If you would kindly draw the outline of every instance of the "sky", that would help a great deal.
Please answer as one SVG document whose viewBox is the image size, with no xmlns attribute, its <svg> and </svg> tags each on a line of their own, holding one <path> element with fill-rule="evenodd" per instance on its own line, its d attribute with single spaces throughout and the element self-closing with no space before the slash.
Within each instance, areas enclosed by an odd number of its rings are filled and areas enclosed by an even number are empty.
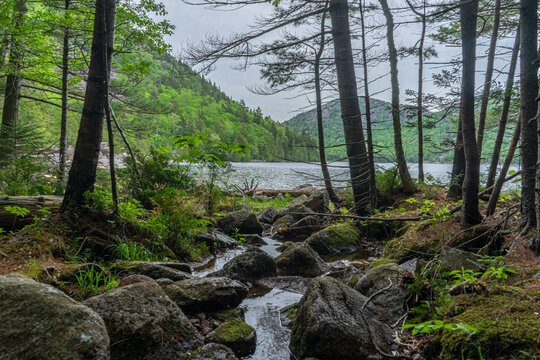
<svg viewBox="0 0 540 360">
<path fill-rule="evenodd" d="M 176 28 L 175 33 L 167 39 L 173 50 L 173 54 L 182 57 L 183 49 L 190 44 L 197 44 L 203 41 L 208 34 L 217 34 L 225 36 L 248 31 L 255 18 L 269 14 L 272 8 L 270 4 L 251 5 L 234 11 L 216 10 L 201 6 L 188 5 L 179 0 L 163 0 L 169 14 L 167 18 Z M 253 108 L 260 107 L 265 115 L 269 115 L 275 120 L 281 122 L 288 120 L 302 109 L 310 106 L 312 100 L 297 93 L 290 93 L 267 96 L 254 94 L 247 88 L 265 84 L 259 77 L 259 68 L 249 68 L 245 71 L 238 71 L 231 67 L 235 64 L 231 61 L 220 61 L 213 71 L 205 76 L 235 100 L 244 100 L 247 106 Z M 399 74 L 401 99 L 403 103 L 405 90 L 410 89 L 417 90 L 417 60 L 413 56 L 399 60 Z M 384 100 L 390 100 L 389 63 L 382 63 L 370 68 L 370 78 L 383 77 L 370 86 L 372 93 L 377 93 L 375 97 Z M 395 32 L 397 46 L 414 44 L 419 38 L 420 27 L 415 25 L 399 26 Z M 426 65 L 424 91 L 442 94 L 434 85 L 431 80 L 431 73 L 439 71 L 439 65 Z M 459 53 L 459 49 L 440 45 L 436 47 L 438 54 L 437 62 L 446 61 L 456 57 Z M 386 41 L 380 43 L 378 51 L 386 51 Z M 337 94 L 330 94 L 328 99 L 337 98 Z M 396 22 L 405 18 L 397 14 Z M 357 76 L 361 73 L 361 69 L 357 69 Z M 353 47 L 359 46 L 359 43 L 353 43 Z M 370 19 L 375 22 L 381 19 Z M 385 30 L 381 30 L 383 35 Z"/>
</svg>

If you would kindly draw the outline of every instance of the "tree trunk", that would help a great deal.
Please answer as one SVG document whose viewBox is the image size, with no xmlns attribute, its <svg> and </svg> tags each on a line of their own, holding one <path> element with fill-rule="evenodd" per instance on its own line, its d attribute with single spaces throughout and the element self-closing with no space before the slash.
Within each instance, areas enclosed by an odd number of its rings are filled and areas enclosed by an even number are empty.
<svg viewBox="0 0 540 360">
<path fill-rule="evenodd" d="M 367 50 L 365 38 L 366 37 L 365 30 L 364 8 L 365 4 L 363 0 L 359 7 L 360 11 L 360 16 L 362 36 L 362 58 L 363 62 L 364 84 L 365 112 L 367 141 L 367 148 L 369 164 L 369 178 L 370 200 L 370 206 L 372 213 L 377 207 L 377 196 L 376 179 L 374 157 L 371 114 L 370 99 L 368 74 L 367 55 Z"/>
<path fill-rule="evenodd" d="M 476 141 L 475 120 L 475 98 L 474 94 L 475 90 L 474 85 L 476 52 L 476 29 L 478 5 L 478 0 L 463 3 L 460 7 L 461 35 L 462 43 L 462 76 L 460 117 L 462 126 L 462 133 L 466 167 L 463 185 L 462 223 L 464 226 L 480 223 L 482 219 L 479 209 L 478 193 L 480 172 L 480 160 L 478 156 L 478 149 Z"/>
<path fill-rule="evenodd" d="M 45 215 L 39 210 L 45 208 L 54 213 L 59 209 L 62 202 L 62 197 L 58 196 L 6 196 L 0 198 L 0 228 L 8 231 L 13 228 L 17 228 L 34 223 L 36 217 L 41 218 Z M 15 215 L 6 210 L 6 206 L 15 206 L 27 209 L 29 213 L 23 217 Z"/>
<path fill-rule="evenodd" d="M 315 83 L 316 105 L 317 124 L 318 132 L 318 140 L 319 156 L 325 187 L 331 201 L 337 206 L 341 203 L 333 188 L 327 164 L 325 149 L 325 144 L 323 124 L 322 105 L 320 77 L 320 60 L 325 48 L 325 26 L 326 12 L 323 12 L 321 20 L 321 36 L 319 49 L 316 54 L 314 63 Z"/>
<path fill-rule="evenodd" d="M 462 198 L 462 191 L 463 183 L 465 172 L 466 165 L 465 160 L 465 156 L 463 146 L 463 136 L 462 124 L 461 119 L 458 122 L 458 126 L 455 143 L 454 150 L 453 164 L 452 169 L 451 178 L 447 195 L 449 199 L 457 200 Z"/>
<path fill-rule="evenodd" d="M 89 70 L 85 97 L 74 157 L 70 171 L 62 208 L 64 212 L 70 209 L 75 209 L 81 206 L 84 200 L 84 193 L 93 190 L 96 174 L 97 165 L 100 149 L 105 111 L 105 103 L 107 91 L 107 82 L 110 72 L 112 57 L 112 49 L 114 41 L 114 33 L 116 10 L 116 2 L 112 0 L 96 0 L 93 37 Z"/>
<path fill-rule="evenodd" d="M 492 31 L 488 53 L 486 70 L 480 111 L 478 123 L 477 138 L 478 156 L 481 162 L 482 147 L 484 136 L 485 125 L 492 81 L 492 77 L 494 68 L 495 53 L 498 37 L 498 33 L 500 21 L 501 0 L 495 0 L 495 4 L 492 28 Z"/>
<path fill-rule="evenodd" d="M 486 214 L 488 216 L 492 215 L 495 211 L 497 202 L 504 183 L 505 178 L 510 166 L 511 166 L 514 155 L 519 139 L 521 131 L 521 117 L 516 124 L 510 146 L 507 154 L 502 168 L 497 181 L 491 192 L 491 195 L 488 202 Z"/>
<path fill-rule="evenodd" d="M 0 135 L 3 142 L 2 146 L 3 150 L 0 154 L 0 160 L 4 163 L 15 149 L 16 144 L 18 115 L 22 79 L 19 75 L 22 65 L 24 53 L 22 49 L 22 40 L 19 32 L 23 23 L 27 8 L 26 0 L 17 0 L 13 12 L 13 33 L 10 42 L 10 51 L 8 63 L 8 72 L 6 78 Z"/>
<path fill-rule="evenodd" d="M 494 145 L 494 148 L 491 161 L 486 184 L 486 188 L 487 188 L 493 185 L 496 174 L 502 145 L 507 124 L 511 101 L 515 73 L 519 51 L 520 41 L 520 29 L 519 25 L 517 30 L 510 63 L 508 76 L 505 88 L 502 110 L 497 133 Z"/>
<path fill-rule="evenodd" d="M 351 177 L 351 184 L 356 211 L 360 214 L 367 214 L 369 205 L 369 161 L 367 156 L 362 126 L 353 58 L 352 51 L 347 0 L 331 0 L 330 5 L 330 11 L 332 26 L 332 34 L 334 42 L 334 50 L 338 83 L 338 87 L 347 153 L 348 157 Z"/>
<path fill-rule="evenodd" d="M 535 182 L 538 153 L 537 124 L 536 125 L 537 105 L 536 98 L 538 94 L 538 84 L 537 73 L 538 67 L 537 56 L 537 9 L 538 7 L 537 0 L 521 0 L 520 14 L 521 24 L 521 33 L 520 40 L 521 44 L 520 63 L 521 110 L 522 125 L 521 136 L 521 150 L 523 174 L 522 179 L 522 200 L 521 204 L 522 220 L 522 225 L 526 227 L 536 227 L 535 195 Z"/>
<path fill-rule="evenodd" d="M 420 181 L 424 181 L 424 172 L 423 163 L 424 161 L 423 134 L 423 67 L 424 53 L 423 55 L 426 30 L 426 16 L 425 12 L 426 8 L 425 0 L 424 0 L 423 7 L 423 13 L 421 17 L 422 21 L 422 29 L 420 41 L 419 46 L 419 58 L 418 79 L 417 118 L 418 140 L 418 177 Z"/>
<path fill-rule="evenodd" d="M 397 165 L 402 182 L 404 193 L 409 194 L 416 192 L 416 186 L 412 180 L 407 165 L 403 149 L 401 132 L 400 111 L 399 89 L 397 52 L 394 40 L 394 23 L 392 15 L 388 5 L 387 0 L 379 0 L 383 10 L 386 19 L 387 31 L 387 38 L 389 53 L 390 70 L 392 90 L 392 113 L 394 137 L 394 146 Z"/>
<path fill-rule="evenodd" d="M 61 119 L 59 153 L 59 173 L 61 182 L 64 181 L 66 173 L 66 159 L 67 137 L 68 109 L 68 93 L 69 57 L 69 28 L 67 25 L 64 30 L 63 39 L 62 66 L 62 79 L 61 102 Z M 64 9 L 66 19 L 68 14 L 70 4 L 70 0 L 65 0 Z"/>
</svg>

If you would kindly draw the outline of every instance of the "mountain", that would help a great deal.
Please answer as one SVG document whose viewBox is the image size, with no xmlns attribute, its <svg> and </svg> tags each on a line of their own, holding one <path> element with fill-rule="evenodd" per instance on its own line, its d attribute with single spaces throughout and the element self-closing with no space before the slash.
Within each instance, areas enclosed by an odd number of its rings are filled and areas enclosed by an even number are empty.
<svg viewBox="0 0 540 360">
<path fill-rule="evenodd" d="M 428 162 L 438 162 L 447 163 L 452 162 L 453 152 L 448 150 L 450 144 L 454 141 L 457 127 L 457 117 L 453 116 L 441 120 L 442 113 L 433 113 L 426 116 L 433 124 L 431 128 L 424 129 L 424 160 Z M 373 134 L 373 141 L 376 154 L 376 161 L 383 162 L 392 161 L 394 157 L 394 151 L 393 132 L 390 103 L 379 99 L 371 98 L 370 103 Z M 323 124 L 328 160 L 340 160 L 346 158 L 346 151 L 344 146 L 339 146 L 345 143 L 340 108 L 339 99 L 323 104 Z M 404 151 L 408 162 L 418 162 L 418 137 L 415 123 L 416 117 L 407 118 L 405 109 L 402 109 L 402 135 Z M 299 114 L 284 123 L 288 127 L 297 132 L 308 135 L 316 141 L 317 137 L 316 110 L 311 110 Z M 486 132 L 484 144 L 484 154 L 491 156 L 496 129 L 493 125 Z M 494 125 L 498 118 L 496 114 L 491 113 L 486 123 Z M 362 114 L 365 114 L 365 102 L 362 97 L 359 101 Z M 365 117 L 363 116 L 364 131 L 365 129 Z M 507 130 L 508 134 L 512 130 Z"/>
</svg>

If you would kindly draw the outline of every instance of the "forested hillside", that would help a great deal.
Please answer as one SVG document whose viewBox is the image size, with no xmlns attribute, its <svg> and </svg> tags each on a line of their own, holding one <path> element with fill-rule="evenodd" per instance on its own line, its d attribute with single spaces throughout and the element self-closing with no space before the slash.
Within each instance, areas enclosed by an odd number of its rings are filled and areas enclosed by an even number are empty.
<svg viewBox="0 0 540 360">
<path fill-rule="evenodd" d="M 426 161 L 438 163 L 451 163 L 453 156 L 452 150 L 457 128 L 457 112 L 452 116 L 446 116 L 442 113 L 436 112 L 424 117 L 434 125 L 424 128 L 424 142 L 428 143 L 424 155 Z M 371 110 L 373 125 L 373 140 L 376 153 L 375 157 L 379 162 L 393 161 L 394 157 L 393 134 L 391 115 L 391 104 L 378 99 L 371 98 Z M 345 142 L 339 102 L 335 100 L 324 104 L 323 110 L 323 123 L 327 149 L 327 155 L 330 160 L 337 160 L 346 158 L 346 151 L 344 146 L 335 147 Z M 414 117 L 402 117 L 403 146 L 407 162 L 418 162 L 418 137 Z M 311 110 L 299 114 L 284 123 L 288 127 L 297 132 L 310 135 L 313 139 L 317 138 L 316 110 Z M 491 109 L 488 124 L 493 126 L 489 127 L 486 132 L 483 145 L 486 156 L 491 156 L 496 133 L 496 125 L 499 109 L 495 103 Z M 359 101 L 362 114 L 365 114 L 365 103 L 363 97 Z M 402 111 L 406 113 L 405 106 Z"/>
<path fill-rule="evenodd" d="M 259 109 L 249 109 L 242 101 L 238 102 L 231 99 L 216 86 L 202 77 L 170 55 L 159 55 L 145 54 L 136 52 L 117 61 L 114 66 L 125 70 L 126 64 L 143 64 L 144 70 L 132 76 L 123 71 L 116 71 L 111 82 L 112 106 L 130 142 L 138 149 L 146 153 L 151 147 L 172 146 L 172 136 L 202 133 L 208 135 L 211 140 L 247 144 L 250 148 L 245 157 L 233 155 L 234 160 L 254 160 L 277 161 L 281 159 L 292 159 L 300 161 L 315 160 L 314 141 L 307 135 L 301 135 L 263 115 Z M 31 133 L 26 135 L 38 138 L 42 148 L 54 146 L 58 143 L 60 129 L 58 125 L 61 109 L 35 100 L 22 99 L 20 121 L 23 128 L 32 128 Z M 70 115 L 68 135 L 68 143 L 75 146 L 81 103 L 76 100 L 71 100 L 70 107 L 74 110 Z"/>
</svg>

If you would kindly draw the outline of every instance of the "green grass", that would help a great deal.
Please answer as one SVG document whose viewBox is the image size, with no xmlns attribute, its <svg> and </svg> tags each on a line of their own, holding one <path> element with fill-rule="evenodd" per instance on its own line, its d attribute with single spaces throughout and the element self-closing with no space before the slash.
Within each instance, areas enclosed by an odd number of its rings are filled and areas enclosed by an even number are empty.
<svg viewBox="0 0 540 360">
<path fill-rule="evenodd" d="M 261 211 L 268 207 L 272 206 L 277 209 L 284 208 L 288 207 L 294 198 L 287 193 L 284 198 L 280 199 L 276 199 L 260 200 L 254 199 L 251 197 L 245 197 L 245 204 L 248 205 L 251 210 L 256 212 Z"/>
</svg>

